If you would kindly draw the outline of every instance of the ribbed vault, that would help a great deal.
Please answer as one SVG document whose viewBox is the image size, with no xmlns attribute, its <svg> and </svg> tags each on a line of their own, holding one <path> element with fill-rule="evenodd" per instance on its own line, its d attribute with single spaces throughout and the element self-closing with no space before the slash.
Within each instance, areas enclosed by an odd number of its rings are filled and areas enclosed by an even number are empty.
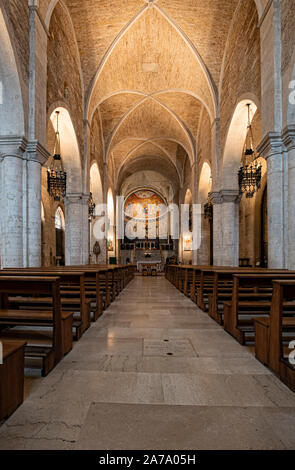
<svg viewBox="0 0 295 470">
<path fill-rule="evenodd" d="M 119 182 L 131 164 L 138 161 L 147 168 L 157 163 L 173 169 L 174 182 L 181 180 L 185 161 L 194 163 L 199 147 L 210 161 L 210 155 L 211 127 L 215 119 L 219 117 L 218 91 L 223 69 L 223 63 L 228 42 L 228 37 L 240 0 L 110 0 L 61 0 L 68 9 L 75 32 L 81 60 L 85 100 L 85 116 L 92 129 L 99 127 L 99 145 L 92 142 L 91 149 L 102 147 L 100 158 L 105 160 Z M 50 16 L 57 0 L 44 0 L 42 10 L 47 25 L 50 20 Z M 93 132 L 91 138 L 96 139 Z M 95 119 L 96 127 L 92 125 Z"/>
</svg>

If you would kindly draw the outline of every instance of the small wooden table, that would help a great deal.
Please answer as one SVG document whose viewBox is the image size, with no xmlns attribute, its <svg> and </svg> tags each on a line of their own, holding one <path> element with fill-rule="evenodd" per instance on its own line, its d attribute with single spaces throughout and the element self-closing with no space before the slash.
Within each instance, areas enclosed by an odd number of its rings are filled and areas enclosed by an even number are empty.
<svg viewBox="0 0 295 470">
<path fill-rule="evenodd" d="M 26 343 L 22 341 L 15 341 L 1 340 L 3 347 L 3 364 L 0 364 L 0 420 L 8 417 L 22 404 L 24 397 L 24 351 Z"/>
</svg>

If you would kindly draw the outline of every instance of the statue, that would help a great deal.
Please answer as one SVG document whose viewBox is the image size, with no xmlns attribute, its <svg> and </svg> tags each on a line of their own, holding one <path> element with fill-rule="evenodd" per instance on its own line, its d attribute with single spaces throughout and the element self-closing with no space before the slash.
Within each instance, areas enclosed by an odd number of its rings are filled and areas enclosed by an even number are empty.
<svg viewBox="0 0 295 470">
<path fill-rule="evenodd" d="M 93 248 L 93 253 L 95 254 L 96 258 L 96 264 L 98 264 L 98 257 L 101 253 L 100 245 L 98 241 L 96 241 Z"/>
</svg>

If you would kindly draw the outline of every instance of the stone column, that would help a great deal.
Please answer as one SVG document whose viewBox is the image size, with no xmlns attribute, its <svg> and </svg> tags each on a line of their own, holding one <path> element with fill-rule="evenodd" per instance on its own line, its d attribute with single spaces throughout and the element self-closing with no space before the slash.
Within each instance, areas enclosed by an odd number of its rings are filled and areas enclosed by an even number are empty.
<svg viewBox="0 0 295 470">
<path fill-rule="evenodd" d="M 197 250 L 197 256 L 195 261 L 193 257 L 193 264 L 204 265 L 209 265 L 210 263 L 210 225 L 209 220 L 205 218 L 204 211 L 204 205 L 202 205 L 201 214 L 201 244 L 199 250 Z M 193 254 L 195 253 L 194 251 Z"/>
<path fill-rule="evenodd" d="M 196 159 L 195 160 L 192 167 L 192 203 L 194 209 L 194 205 L 198 203 L 198 167 Z M 200 255 L 199 250 L 192 250 L 192 264 L 200 264 L 199 259 Z M 203 218 L 202 216 L 201 225 L 201 226 L 196 228 L 201 231 L 203 231 Z M 194 225 L 194 219 L 193 221 L 193 227 Z M 201 232 L 201 236 L 202 238 L 202 234 Z"/>
<path fill-rule="evenodd" d="M 27 190 L 26 194 L 27 198 L 27 262 L 27 266 L 32 267 L 41 267 L 41 168 L 46 162 L 49 157 L 49 153 L 36 141 L 32 142 L 29 142 L 27 148 Z"/>
<path fill-rule="evenodd" d="M 65 208 L 66 212 L 65 221 L 65 249 L 66 265 L 83 265 L 88 264 L 89 258 L 89 233 L 88 210 L 88 203 L 89 195 L 81 194 L 68 194 L 65 199 Z"/>
<path fill-rule="evenodd" d="M 263 140 L 258 148 L 258 152 L 267 160 L 268 210 L 268 267 L 273 268 L 286 268 L 285 244 L 284 241 L 285 237 L 284 228 L 284 224 L 285 220 L 284 215 L 284 152 L 281 134 L 276 132 L 270 132 Z"/>
<path fill-rule="evenodd" d="M 222 250 L 220 260 L 220 264 L 223 266 L 239 266 L 239 210 L 240 194 L 238 190 L 221 190 L 220 193 L 222 200 Z"/>
<path fill-rule="evenodd" d="M 23 176 L 24 172 L 25 158 L 26 140 L 22 137 L 1 137 L 0 142 L 1 179 L 1 267 L 23 267 L 25 262 L 24 255 L 23 229 L 24 225 L 24 181 Z"/>
<path fill-rule="evenodd" d="M 283 135 L 284 143 L 288 152 L 287 156 L 288 160 L 288 197 L 287 199 L 288 209 L 288 264 L 287 268 L 293 270 L 295 269 L 295 124 L 284 129 Z"/>
<path fill-rule="evenodd" d="M 209 196 L 213 205 L 213 265 L 217 266 L 221 265 L 222 243 L 222 229 L 221 231 L 222 223 L 222 199 L 218 191 L 214 191 L 210 193 L 209 192 Z"/>
</svg>

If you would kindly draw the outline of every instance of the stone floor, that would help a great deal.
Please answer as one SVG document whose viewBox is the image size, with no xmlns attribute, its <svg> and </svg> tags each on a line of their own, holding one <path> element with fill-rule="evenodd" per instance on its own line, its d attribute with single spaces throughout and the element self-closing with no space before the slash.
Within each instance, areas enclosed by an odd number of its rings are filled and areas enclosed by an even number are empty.
<svg viewBox="0 0 295 470">
<path fill-rule="evenodd" d="M 163 278 L 147 278 L 137 277 L 74 347 L 72 351 L 47 378 L 26 379 L 26 400 L 13 416 L 0 427 L 0 449 L 163 449 L 295 449 L 295 395 L 255 359 L 248 349 L 241 346 Z"/>
</svg>

